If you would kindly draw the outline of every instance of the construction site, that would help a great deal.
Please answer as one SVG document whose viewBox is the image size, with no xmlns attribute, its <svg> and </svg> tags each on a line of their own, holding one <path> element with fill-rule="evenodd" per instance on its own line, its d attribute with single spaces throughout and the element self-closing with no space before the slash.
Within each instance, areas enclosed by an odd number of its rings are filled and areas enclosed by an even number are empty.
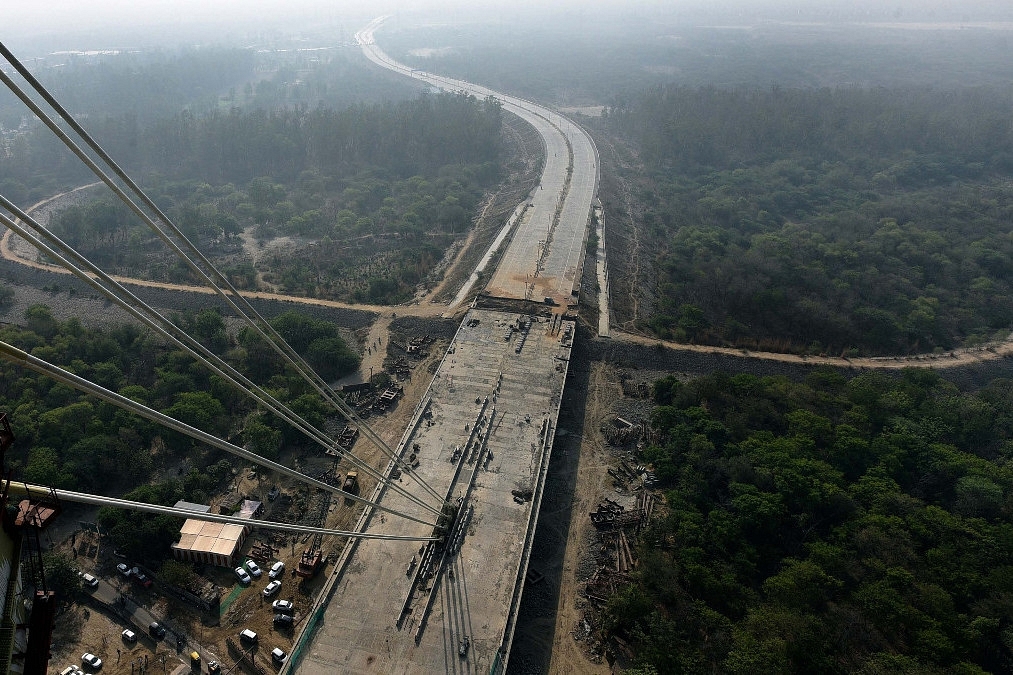
<svg viewBox="0 0 1013 675">
<path fill-rule="evenodd" d="M 449 506 L 445 539 L 422 546 L 358 543 L 348 548 L 337 565 L 333 593 L 307 646 L 297 656 L 300 672 L 412 672 L 496 670 L 508 647 L 535 526 L 572 344 L 573 323 L 557 314 L 533 317 L 474 308 L 467 314 L 434 379 L 417 407 L 397 450 L 411 471 L 435 488 Z M 404 522 L 370 513 L 361 524 L 368 532 L 407 533 Z M 377 500 L 403 510 L 411 506 L 396 495 L 385 496 L 381 486 Z M 423 525 L 412 526 L 421 535 L 427 531 Z"/>
<path fill-rule="evenodd" d="M 528 195 L 483 259 L 500 258 L 490 289 L 481 292 L 450 341 L 418 333 L 382 332 L 362 345 L 370 354 L 369 376 L 338 391 L 319 377 L 250 304 L 5 47 L 3 56 L 50 109 L 35 102 L 5 73 L 3 83 L 152 229 L 166 228 L 179 242 L 170 245 L 230 311 L 254 330 L 345 420 L 337 429 L 318 429 L 237 371 L 6 199 L 0 221 L 13 233 L 166 340 L 189 353 L 320 445 L 318 453 L 284 453 L 275 462 L 179 421 L 6 344 L 1 347 L 7 360 L 241 459 L 226 489 L 203 503 L 182 502 L 165 506 L 8 481 L 2 490 L 5 504 L 19 503 L 17 520 L 3 528 L 9 539 L 6 605 L 0 645 L 7 671 L 30 673 L 103 670 L 114 673 L 175 672 L 504 672 L 514 634 L 576 332 L 574 310 L 597 171 L 592 143 L 582 130 L 536 104 L 502 96 L 505 108 L 533 126 L 552 150 L 537 190 Z M 201 572 L 175 575 L 140 565 L 114 550 L 93 515 L 99 506 L 170 516 L 182 522 L 171 556 Z M 54 606 L 42 566 L 43 540 L 72 554 L 84 594 L 52 636 Z M 408 70 L 386 57 L 372 41 L 381 18 L 356 37 L 372 61 L 437 86 L 493 96 L 484 88 Z M 101 161 L 85 155 L 51 115 L 58 116 Z M 473 276 L 446 311 L 453 316 L 477 276 Z M 29 592 L 34 597 L 15 604 L 29 612 L 24 618 L 11 610 L 11 600 Z M 69 507 L 84 521 L 61 524 L 58 516 Z M 81 636 L 64 647 L 61 634 Z M 5 448 L 15 441 L 8 425 Z M 36 561 L 25 571 L 20 560 Z"/>
</svg>

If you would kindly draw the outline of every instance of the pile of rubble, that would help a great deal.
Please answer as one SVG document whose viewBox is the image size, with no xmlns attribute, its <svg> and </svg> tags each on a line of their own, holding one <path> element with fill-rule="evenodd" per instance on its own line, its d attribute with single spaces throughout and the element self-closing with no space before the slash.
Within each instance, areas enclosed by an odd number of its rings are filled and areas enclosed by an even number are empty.
<svg viewBox="0 0 1013 675">
<path fill-rule="evenodd" d="M 622 379 L 621 384 L 624 397 L 628 398 L 643 399 L 650 398 L 651 394 L 651 387 L 645 382 L 634 382 L 626 379 Z"/>
<path fill-rule="evenodd" d="M 608 468 L 608 473 L 613 479 L 613 485 L 617 493 L 638 492 L 645 488 L 650 488 L 658 484 L 656 474 L 645 465 L 638 465 L 634 467 L 624 460 L 620 460 L 616 468 Z"/>
<path fill-rule="evenodd" d="M 606 442 L 610 445 L 615 446 L 622 446 L 639 440 L 644 432 L 644 426 L 641 424 L 635 424 L 621 417 L 615 417 L 611 423 L 603 424 L 600 429 Z"/>
<path fill-rule="evenodd" d="M 407 337 L 403 342 L 393 337 L 389 341 L 389 345 L 395 348 L 414 358 L 425 358 L 430 355 L 426 348 L 436 340 L 428 335 Z"/>
</svg>

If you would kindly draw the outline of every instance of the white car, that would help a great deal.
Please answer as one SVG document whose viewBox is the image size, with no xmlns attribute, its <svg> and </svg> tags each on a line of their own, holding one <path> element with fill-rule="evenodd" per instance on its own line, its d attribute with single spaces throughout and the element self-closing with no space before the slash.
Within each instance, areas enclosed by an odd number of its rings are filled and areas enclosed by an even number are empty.
<svg viewBox="0 0 1013 675">
<path fill-rule="evenodd" d="M 122 631 L 122 638 L 126 641 L 131 643 L 136 642 L 137 637 L 135 632 L 131 630 L 127 629 Z"/>
<path fill-rule="evenodd" d="M 248 584 L 252 582 L 252 580 L 250 576 L 244 567 L 237 567 L 234 571 L 240 582 L 244 584 Z"/>
<path fill-rule="evenodd" d="M 130 577 L 132 573 L 130 568 L 124 563 L 119 563 L 116 567 L 118 572 L 125 577 L 128 578 Z"/>
<path fill-rule="evenodd" d="M 274 580 L 269 583 L 263 590 L 264 597 L 270 597 L 277 593 L 281 589 L 282 582 L 278 580 Z"/>
<path fill-rule="evenodd" d="M 82 657 L 82 662 L 86 665 L 93 669 L 100 669 L 102 665 L 102 660 L 94 654 L 89 653 L 85 653 Z"/>
<path fill-rule="evenodd" d="M 252 560 L 248 560 L 246 563 L 246 566 L 253 578 L 261 578 L 262 573 L 258 565 Z"/>
<path fill-rule="evenodd" d="M 272 605 L 273 610 L 277 613 L 291 613 L 294 608 L 293 602 L 288 600 L 279 599 L 274 601 Z"/>
<path fill-rule="evenodd" d="M 268 574 L 269 578 L 273 580 L 278 578 L 282 576 L 286 567 L 282 561 L 277 561 L 279 562 L 274 563 L 270 569 Z"/>
<path fill-rule="evenodd" d="M 94 588 L 99 585 L 99 580 L 94 576 L 88 573 L 84 573 L 81 578 L 87 587 Z"/>
<path fill-rule="evenodd" d="M 277 664 L 283 664 L 287 657 L 287 653 L 279 648 L 274 648 L 271 653 L 272 660 Z"/>
</svg>

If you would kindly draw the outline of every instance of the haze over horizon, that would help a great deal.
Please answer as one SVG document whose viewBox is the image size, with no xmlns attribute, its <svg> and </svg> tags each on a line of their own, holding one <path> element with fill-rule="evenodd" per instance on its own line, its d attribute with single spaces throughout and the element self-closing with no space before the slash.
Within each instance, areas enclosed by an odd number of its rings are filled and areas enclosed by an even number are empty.
<svg viewBox="0 0 1013 675">
<path fill-rule="evenodd" d="M 881 21 L 967 23 L 1013 21 L 1013 7 L 999 0 L 981 0 L 972 4 L 955 0 L 879 2 L 872 0 L 818 2 L 746 0 L 664 2 L 655 0 L 577 2 L 573 0 L 553 0 L 549 3 L 520 0 L 507 6 L 490 0 L 425 0 L 420 3 L 392 0 L 366 4 L 358 0 L 215 0 L 211 3 L 198 0 L 160 1 L 95 0 L 86 4 L 69 0 L 7 0 L 0 40 L 9 45 L 52 44 L 57 37 L 73 49 L 114 49 L 153 44 L 173 46 L 182 42 L 234 40 L 266 30 L 302 30 L 335 26 L 352 29 L 380 14 L 443 21 L 497 21 L 521 23 L 533 17 L 573 18 L 585 21 L 615 17 L 656 17 L 691 23 L 722 20 L 727 22 L 782 21 L 873 22 Z"/>
</svg>

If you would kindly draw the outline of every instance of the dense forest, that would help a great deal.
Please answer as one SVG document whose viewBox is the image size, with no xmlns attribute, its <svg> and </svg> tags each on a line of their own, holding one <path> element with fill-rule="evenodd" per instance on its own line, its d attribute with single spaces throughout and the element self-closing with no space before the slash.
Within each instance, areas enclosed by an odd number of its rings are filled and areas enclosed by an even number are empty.
<svg viewBox="0 0 1013 675">
<path fill-rule="evenodd" d="M 151 50 L 102 53 L 57 52 L 31 61 L 29 68 L 56 97 L 102 144 L 108 144 L 114 158 L 131 170 L 172 171 L 159 163 L 165 160 L 183 162 L 170 146 L 152 141 L 207 116 L 297 109 L 338 110 L 354 105 L 368 105 L 411 98 L 417 95 L 420 86 L 375 67 L 355 48 L 338 46 L 315 50 L 288 49 L 283 45 L 273 48 L 195 48 L 170 51 Z M 72 159 L 60 143 L 42 131 L 25 107 L 5 88 L 0 88 L 0 194 L 25 204 L 91 177 L 87 170 Z M 162 156 L 151 156 L 154 148 Z"/>
<path fill-rule="evenodd" d="M 810 89 L 731 90 L 662 86 L 618 102 L 607 110 L 606 129 L 631 143 L 643 163 L 640 186 L 643 228 L 659 243 L 657 308 L 647 324 L 659 335 L 679 340 L 833 354 L 884 354 L 942 350 L 1004 337 L 1013 325 L 1013 243 L 1009 236 L 1013 190 L 1007 177 L 1013 166 L 1013 131 L 1007 118 L 1013 96 L 1009 89 Z"/>
<path fill-rule="evenodd" d="M 962 393 L 931 371 L 909 370 L 897 378 L 868 373 L 848 381 L 834 372 L 815 373 L 802 384 L 778 378 L 718 374 L 683 383 L 670 376 L 656 383 L 653 422 L 659 440 L 644 451 L 665 488 L 666 510 L 640 538 L 640 567 L 627 585 L 610 599 L 606 613 L 608 630 L 633 642 L 640 656 L 636 673 L 722 672 L 731 673 L 957 673 L 1010 672 L 1013 665 L 1013 381 L 996 380 L 975 394 Z"/>
<path fill-rule="evenodd" d="M 343 110 L 313 109 L 192 114 L 186 112 L 133 133 L 122 128 L 106 148 L 138 173 L 149 175 L 146 189 L 189 237 L 226 269 L 237 286 L 359 302 L 394 303 L 408 299 L 440 260 L 450 243 L 466 235 L 483 194 L 500 180 L 502 110 L 498 103 L 455 94 L 425 94 L 409 101 L 349 107 Z M 190 281 L 189 271 L 165 253 L 158 239 L 126 208 L 110 197 L 67 208 L 51 221 L 51 229 L 101 266 L 116 272 L 179 282 Z M 261 243 L 283 235 L 300 238 L 298 256 L 289 251 L 258 253 L 256 268 L 249 255 L 242 255 L 239 234 L 248 229 Z"/>
<path fill-rule="evenodd" d="M 326 47 L 312 49 L 292 48 L 287 43 L 257 49 L 246 47 L 196 47 L 173 50 L 150 49 L 131 51 L 89 52 L 57 52 L 26 61 L 29 68 L 73 115 L 86 119 L 116 118 L 127 124 L 147 124 L 172 117 L 184 109 L 199 115 L 215 109 L 276 109 L 301 105 L 329 108 L 411 98 L 421 86 L 375 67 L 362 56 L 359 49 L 349 44 L 331 45 L 329 40 Z M 5 87 L 0 90 L 0 128 L 17 129 L 29 113 Z"/>
<path fill-rule="evenodd" d="M 203 503 L 231 476 L 237 459 L 58 383 L 10 365 L 0 366 L 0 408 L 9 411 L 17 442 L 6 466 L 19 478 L 37 484 L 169 505 L 180 499 Z M 309 443 L 301 434 L 262 411 L 242 393 L 179 350 L 164 345 L 130 323 L 108 330 L 86 329 L 76 318 L 60 323 L 44 304 L 26 310 L 25 327 L 7 326 L 0 330 L 0 339 L 183 422 L 223 438 L 231 438 L 268 459 L 277 459 L 281 450 Z M 266 384 L 273 395 L 314 424 L 322 425 L 330 413 L 317 393 L 285 367 L 276 353 L 249 328 L 230 336 L 218 311 L 203 310 L 174 317 L 176 323 L 251 379 Z M 322 377 L 337 378 L 358 368 L 359 358 L 342 340 L 335 325 L 289 311 L 270 322 Z M 138 559 L 150 559 L 167 550 L 178 534 L 178 520 L 104 509 L 99 520 L 111 532 L 116 545 Z"/>
</svg>

